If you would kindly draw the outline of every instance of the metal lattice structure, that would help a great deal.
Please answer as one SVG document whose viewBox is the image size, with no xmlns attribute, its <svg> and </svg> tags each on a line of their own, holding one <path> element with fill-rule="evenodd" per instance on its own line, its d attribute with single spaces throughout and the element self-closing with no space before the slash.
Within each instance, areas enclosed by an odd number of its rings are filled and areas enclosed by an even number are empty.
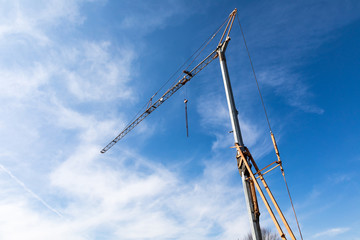
<svg viewBox="0 0 360 240">
<path fill-rule="evenodd" d="M 135 120 L 125 127 L 125 129 L 115 138 L 106 146 L 101 150 L 101 153 L 105 153 L 108 150 L 139 124 L 142 121 L 167 100 L 176 92 L 188 82 L 197 74 L 215 59 L 218 57 L 217 48 L 195 67 L 190 71 L 184 71 L 185 75 L 174 85 L 168 90 L 156 101 L 151 105 L 138 117 Z"/>
</svg>

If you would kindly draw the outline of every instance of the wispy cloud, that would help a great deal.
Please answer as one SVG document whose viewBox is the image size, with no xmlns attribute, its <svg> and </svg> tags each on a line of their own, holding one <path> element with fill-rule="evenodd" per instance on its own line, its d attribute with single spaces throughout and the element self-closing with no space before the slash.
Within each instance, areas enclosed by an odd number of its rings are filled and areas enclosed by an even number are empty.
<svg viewBox="0 0 360 240">
<path fill-rule="evenodd" d="M 115 129 L 115 122 L 121 122 L 122 114 L 110 109 L 116 100 L 118 105 L 126 105 L 135 99 L 130 83 L 133 63 L 137 56 L 137 49 L 130 45 L 122 46 L 115 45 L 108 39 L 101 40 L 74 38 L 61 28 L 66 21 L 72 34 L 86 19 L 79 11 L 82 2 L 46 1 L 45 6 L 35 5 L 27 8 L 24 2 L 6 5 L 9 22 L 1 18 L 0 31 L 0 47 L 16 54 L 1 55 L 0 60 L 1 98 L 4 104 L 0 111 L 2 117 L 0 126 L 2 151 L 1 157 L 8 167 L 3 169 L 12 178 L 2 179 L 1 184 L 8 185 L 15 180 L 30 196 L 21 196 L 16 192 L 1 190 L 0 221 L 4 231 L 0 231 L 0 238 L 5 239 L 157 239 L 166 238 L 189 239 L 208 239 L 207 235 L 229 238 L 240 232 L 233 224 L 234 219 L 240 224 L 247 225 L 247 217 L 238 206 L 244 205 L 240 187 L 228 184 L 234 169 L 215 160 L 203 168 L 204 173 L 195 179 L 185 179 L 176 172 L 138 154 L 130 149 L 125 149 L 121 157 L 103 156 L 99 154 L 100 145 Z M 160 15 L 155 11 L 145 19 L 153 19 L 146 27 L 155 29 L 163 25 L 173 12 Z M 64 216 L 60 218 L 38 208 L 34 199 L 52 212 Z M 127 18 L 127 22 L 140 27 L 141 23 L 135 19 Z M 59 31 L 67 38 L 59 38 Z M 21 181 L 14 176 L 21 176 Z"/>
<path fill-rule="evenodd" d="M 107 101 L 115 99 L 127 99 L 128 101 L 133 99 L 131 90 L 126 84 L 130 80 L 131 64 L 134 58 L 134 52 L 130 47 L 125 47 L 121 49 L 117 49 L 108 42 L 86 42 L 78 42 L 78 45 L 64 49 L 60 49 L 60 64 L 65 63 L 66 65 L 60 71 L 59 78 L 64 79 L 67 87 L 74 96 L 81 101 L 90 101 L 94 100 L 101 101 Z"/>
<path fill-rule="evenodd" d="M 269 3 L 255 5 L 256 13 L 256 17 L 250 13 L 254 11 L 240 10 L 240 16 L 243 20 L 243 25 L 258 76 L 260 83 L 264 88 L 264 93 L 270 92 L 274 92 L 285 99 L 289 105 L 310 113 L 322 114 L 325 111 L 314 100 L 318 90 L 312 88 L 313 84 L 308 81 L 308 76 L 301 72 L 301 67 L 308 63 L 309 59 L 316 61 L 318 52 L 318 48 L 336 36 L 335 30 L 360 18 L 358 12 L 360 7 L 358 2 L 349 0 L 350 1 L 335 2 L 321 1 L 283 2 L 275 6 Z"/>
<path fill-rule="evenodd" d="M 346 232 L 350 230 L 350 228 L 343 228 L 339 227 L 341 228 L 331 228 L 326 230 L 322 232 L 320 232 L 314 235 L 314 238 L 325 237 L 333 237 L 338 235 L 342 235 L 341 234 Z"/>
<path fill-rule="evenodd" d="M 60 217 L 62 217 L 62 214 L 58 211 L 52 207 L 47 203 L 39 196 L 36 194 L 31 190 L 20 180 L 16 177 L 6 168 L 1 164 L 0 165 L 0 169 L 1 169 L 8 174 L 11 178 L 12 179 L 18 184 L 27 192 L 40 202 L 48 209 L 56 214 Z"/>
<path fill-rule="evenodd" d="M 226 102 L 225 95 L 218 92 L 209 92 L 199 97 L 197 109 L 200 115 L 201 124 L 204 129 L 211 134 L 215 135 L 216 139 L 212 145 L 212 150 L 215 151 L 228 148 L 234 145 L 234 141 L 228 107 Z M 258 120 L 252 120 L 246 113 L 242 112 L 239 116 L 239 121 L 242 135 L 245 145 L 251 148 L 254 155 L 259 158 L 265 155 L 272 149 L 269 141 L 265 141 L 266 137 L 266 127 L 258 125 Z"/>
<path fill-rule="evenodd" d="M 79 13 L 78 5 L 81 1 L 59 1 L 55 0 L 51 1 L 38 1 L 35 3 L 29 3 L 25 1 L 18 0 L 16 1 L 7 2 L 3 1 L 2 4 L 0 22 L 0 40 L 6 37 L 14 39 L 18 37 L 23 38 L 29 37 L 41 44 L 48 44 L 50 40 L 46 32 L 47 28 L 54 25 L 59 25 L 63 22 L 80 23 L 83 21 L 83 17 Z"/>
<path fill-rule="evenodd" d="M 161 165 L 155 165 L 135 154 L 126 155 L 121 159 L 117 159 L 117 166 L 112 169 L 97 160 L 97 147 L 84 146 L 80 148 L 52 174 L 52 184 L 57 187 L 58 191 L 66 193 L 67 199 L 67 206 L 62 210 L 67 217 L 76 221 L 86 216 L 86 221 L 82 223 L 84 228 L 99 228 L 100 232 L 103 224 L 107 224 L 115 236 L 122 239 L 145 238 L 153 239 L 160 238 L 166 238 L 189 239 L 202 238 L 210 233 L 213 225 L 217 225 L 223 236 L 228 236 L 235 233 L 231 223 L 234 218 L 246 225 L 246 214 L 233 210 L 243 203 L 243 199 L 236 186 L 230 188 L 227 183 L 233 169 L 231 164 L 225 165 L 214 161 L 205 168 L 203 176 L 198 179 L 185 183 L 177 177 L 176 173 L 169 171 Z"/>
<path fill-rule="evenodd" d="M 9 98 L 21 100 L 34 95 L 37 91 L 39 87 L 47 83 L 50 74 L 49 69 L 45 66 L 39 63 L 35 63 L 32 67 L 20 68 L 16 67 L 12 68 L 0 68 L 0 76 L 3 87 L 0 89 L 0 93 L 2 98 Z"/>
<path fill-rule="evenodd" d="M 121 27 L 125 29 L 132 29 L 136 26 L 137 31 L 136 32 L 138 36 L 143 36 L 155 30 L 165 28 L 169 23 L 171 18 L 177 17 L 179 23 L 195 12 L 190 8 L 189 8 L 185 1 L 175 1 L 171 0 L 165 2 L 156 0 L 151 2 L 145 2 L 136 0 L 136 1 L 126 2 L 122 3 L 122 9 L 124 9 L 121 13 L 122 20 Z M 127 9 L 131 9 L 130 11 Z M 161 12 L 161 14 L 157 13 Z"/>
<path fill-rule="evenodd" d="M 259 72 L 258 77 L 262 84 L 268 87 L 269 86 L 273 89 L 274 93 L 280 96 L 283 96 L 284 98 L 290 106 L 300 109 L 306 112 L 320 114 L 324 113 L 323 109 L 313 104 L 311 100 L 313 95 L 314 95 L 310 89 L 309 85 L 304 82 L 301 78 L 301 74 L 291 73 L 291 70 L 287 69 L 284 67 L 277 67 L 272 69 L 268 69 L 263 72 Z"/>
</svg>

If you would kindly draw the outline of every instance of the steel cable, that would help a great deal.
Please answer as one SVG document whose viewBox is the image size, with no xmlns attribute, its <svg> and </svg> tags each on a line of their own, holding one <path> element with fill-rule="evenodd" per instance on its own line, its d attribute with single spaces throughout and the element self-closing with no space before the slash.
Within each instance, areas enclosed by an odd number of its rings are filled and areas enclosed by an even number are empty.
<svg viewBox="0 0 360 240">
<path fill-rule="evenodd" d="M 238 16 L 237 14 L 237 18 L 240 29 L 243 39 L 248 56 L 256 83 L 259 94 L 263 108 L 266 118 L 271 135 L 273 136 L 273 135 L 269 119 L 267 113 L 266 109 L 262 95 L 257 78 L 253 64 L 248 47 L 246 41 L 244 33 Z M 287 190 L 290 201 L 297 225 L 300 235 L 301 239 L 303 240 L 302 234 L 298 220 L 295 210 L 295 209 L 290 192 L 285 176 L 284 170 L 282 166 L 282 163 L 280 159 L 280 155 L 278 155 L 278 150 L 276 146 L 276 142 L 274 142 L 275 152 L 276 150 L 277 154 L 280 163 L 281 170 Z M 275 141 L 275 139 L 272 140 Z"/>
</svg>

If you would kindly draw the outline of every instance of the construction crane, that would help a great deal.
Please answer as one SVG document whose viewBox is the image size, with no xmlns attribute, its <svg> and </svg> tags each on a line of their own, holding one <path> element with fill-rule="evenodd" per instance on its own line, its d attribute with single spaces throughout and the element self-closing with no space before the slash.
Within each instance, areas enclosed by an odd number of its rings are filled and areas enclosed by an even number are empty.
<svg viewBox="0 0 360 240">
<path fill-rule="evenodd" d="M 214 60 L 219 57 L 224 86 L 226 94 L 235 145 L 237 152 L 237 166 L 242 179 L 245 197 L 250 223 L 251 233 L 254 240 L 262 240 L 260 225 L 260 213 L 257 200 L 256 190 L 257 190 L 267 209 L 282 239 L 287 239 L 278 221 L 257 180 L 260 179 L 286 229 L 292 240 L 296 239 L 292 231 L 269 188 L 264 178 L 265 174 L 279 166 L 282 168 L 279 152 L 273 134 L 271 135 L 275 150 L 278 160 L 272 163 L 263 169 L 259 169 L 250 152 L 243 142 L 238 117 L 238 112 L 236 108 L 228 71 L 227 67 L 225 54 L 230 38 L 229 36 L 237 13 L 237 8 L 231 12 L 221 28 L 225 27 L 217 47 L 193 68 L 190 70 L 184 70 L 182 77 L 157 100 L 152 103 L 152 99 L 156 94 L 150 99 L 145 111 L 129 124 L 125 127 L 123 131 L 101 150 L 101 153 L 105 153 L 149 115 L 159 107 L 174 94 Z M 220 29 L 220 27 L 212 38 L 213 39 Z"/>
</svg>

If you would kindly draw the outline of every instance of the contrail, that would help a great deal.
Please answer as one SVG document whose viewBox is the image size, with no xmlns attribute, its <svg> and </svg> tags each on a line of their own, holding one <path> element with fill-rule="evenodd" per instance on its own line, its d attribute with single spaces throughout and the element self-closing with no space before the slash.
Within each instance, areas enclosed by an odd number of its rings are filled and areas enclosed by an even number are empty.
<svg viewBox="0 0 360 240">
<path fill-rule="evenodd" d="M 53 208 L 48 204 L 40 197 L 31 190 L 20 180 L 15 176 L 6 168 L 1 164 L 0 165 L 0 169 L 1 169 L 4 171 L 17 183 L 27 192 L 33 196 L 33 197 L 39 201 L 47 208 L 51 211 L 58 215 L 59 217 L 63 217 L 63 216 L 60 212 Z"/>
</svg>

